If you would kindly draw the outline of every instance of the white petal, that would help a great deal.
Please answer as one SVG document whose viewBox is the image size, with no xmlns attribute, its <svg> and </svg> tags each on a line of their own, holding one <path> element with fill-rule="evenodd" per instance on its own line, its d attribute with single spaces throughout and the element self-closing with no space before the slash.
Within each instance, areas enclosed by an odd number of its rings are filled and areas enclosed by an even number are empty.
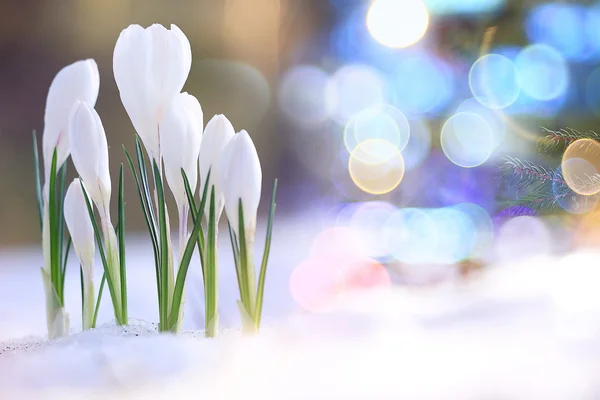
<svg viewBox="0 0 600 400">
<path fill-rule="evenodd" d="M 235 136 L 235 131 L 231 123 L 224 115 L 220 114 L 215 116 L 207 123 L 200 147 L 199 159 L 200 179 L 200 194 L 204 193 L 203 192 L 209 170 L 211 173 L 210 181 L 211 185 L 215 186 L 216 215 L 218 220 L 223 210 L 224 204 L 224 196 L 219 181 L 219 173 L 221 160 L 223 151 L 229 142 Z M 208 213 L 208 208 L 206 208 L 204 213 Z"/>
<path fill-rule="evenodd" d="M 99 208 L 106 209 L 109 203 L 111 190 L 111 184 L 108 166 L 108 151 L 105 133 L 101 120 L 94 108 L 84 102 L 77 102 L 71 113 L 69 132 L 72 157 L 75 167 L 85 184 L 91 197 Z"/>
<path fill-rule="evenodd" d="M 183 167 L 190 182 L 191 189 L 194 191 L 196 187 L 197 177 L 197 163 L 199 147 L 199 135 L 196 129 L 196 119 L 188 109 L 187 105 L 188 103 L 187 94 L 181 94 L 174 98 L 166 113 L 160 126 L 161 134 L 160 139 L 161 149 L 163 156 L 164 165 L 167 182 L 179 206 L 187 203 L 187 199 L 181 171 Z"/>
<path fill-rule="evenodd" d="M 90 219 L 79 179 L 74 179 L 67 189 L 64 201 L 64 218 L 71 237 L 74 248 L 78 258 L 81 264 L 86 267 L 93 265 L 95 247 L 93 226 Z"/>
<path fill-rule="evenodd" d="M 92 59 L 78 61 L 63 68 L 55 77 L 50 86 L 47 98 L 44 120 L 43 147 L 43 153 L 46 175 L 49 175 L 54 149 L 57 148 L 57 167 L 61 166 L 69 155 L 69 143 L 68 128 L 70 112 L 74 104 L 78 101 L 83 101 L 94 106 L 97 99 L 99 88 L 99 75 L 96 62 Z"/>
<path fill-rule="evenodd" d="M 238 215 L 238 205 L 241 198 L 243 208 L 246 234 L 253 235 L 256 228 L 256 217 L 261 194 L 262 178 L 262 172 L 259 158 L 252 140 L 246 131 L 242 130 L 231 140 L 224 150 L 219 175 L 221 185 L 225 198 L 225 210 L 234 230 L 237 234 L 239 228 Z"/>
<path fill-rule="evenodd" d="M 161 25 L 155 24 L 144 30 L 140 25 L 132 25 L 121 33 L 114 50 L 113 66 L 115 78 L 123 104 L 137 132 L 140 136 L 150 156 L 157 159 L 160 155 L 159 125 L 172 99 L 181 91 L 189 73 L 191 62 L 191 52 L 189 42 L 183 33 L 174 25 L 170 31 Z"/>
</svg>

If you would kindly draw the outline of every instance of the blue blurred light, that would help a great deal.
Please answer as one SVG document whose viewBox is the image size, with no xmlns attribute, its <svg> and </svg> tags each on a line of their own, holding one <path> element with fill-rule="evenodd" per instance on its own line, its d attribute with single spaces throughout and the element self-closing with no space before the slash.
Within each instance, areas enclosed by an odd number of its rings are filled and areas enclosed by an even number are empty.
<svg viewBox="0 0 600 400">
<path fill-rule="evenodd" d="M 537 100 L 547 101 L 559 97 L 565 93 L 569 87 L 570 79 L 569 69 L 565 59 L 558 51 L 549 45 L 541 44 L 534 44 L 523 49 L 515 59 L 515 63 L 519 76 L 522 91 L 529 96 Z"/>
<path fill-rule="evenodd" d="M 584 23 L 585 25 L 585 31 L 586 39 L 588 43 L 590 51 L 590 57 L 594 60 L 600 59 L 600 29 L 597 27 L 600 27 L 600 3 L 595 4 L 597 5 L 588 8 L 586 14 Z"/>
<path fill-rule="evenodd" d="M 588 59 L 591 55 L 589 45 L 586 38 L 585 24 L 587 9 L 580 5 L 556 3 L 537 5 L 531 11 L 526 22 L 526 34 L 531 42 L 542 43 L 552 46 L 567 59 L 573 61 L 582 61 Z"/>
<path fill-rule="evenodd" d="M 477 240 L 477 233 L 474 224 L 468 215 L 460 209 L 451 207 L 444 207 L 446 208 L 433 209 L 429 214 L 436 224 L 438 233 L 438 243 L 432 255 L 434 262 L 439 263 L 450 264 L 458 262 L 469 257 L 473 251 Z"/>
<path fill-rule="evenodd" d="M 500 109 L 505 108 L 513 103 L 518 97 L 520 90 L 520 83 L 518 73 L 515 65 L 508 57 L 497 54 L 487 54 L 478 59 L 472 66 L 469 73 L 469 86 L 474 97 L 482 104 L 487 107 L 495 109 Z"/>
<path fill-rule="evenodd" d="M 424 2 L 432 15 L 466 14 L 487 13 L 497 11 L 504 5 L 505 0 L 425 0 Z"/>
<path fill-rule="evenodd" d="M 364 3 L 360 6 L 352 7 L 352 11 L 348 13 L 334 27 L 329 38 L 331 49 L 330 54 L 343 62 L 366 63 L 378 69 L 388 72 L 393 69 L 400 51 L 386 47 L 376 41 L 369 32 L 365 22 L 368 10 Z"/>
<path fill-rule="evenodd" d="M 390 78 L 392 97 L 392 104 L 408 115 L 436 114 L 444 108 L 452 98 L 455 90 L 455 78 L 452 70 L 440 60 L 428 54 L 417 53 L 398 60 L 396 69 Z"/>
<path fill-rule="evenodd" d="M 498 147 L 502 142 L 505 136 L 506 130 L 506 123 L 503 112 L 496 110 L 491 110 L 483 105 L 474 98 L 470 98 L 462 103 L 457 109 L 455 113 L 470 112 L 481 116 L 488 124 L 491 129 L 495 147 Z"/>
<path fill-rule="evenodd" d="M 600 67 L 594 70 L 589 76 L 586 82 L 585 89 L 585 95 L 587 107 L 597 116 L 600 116 Z"/>
<path fill-rule="evenodd" d="M 529 115 L 541 117 L 553 117 L 564 108 L 568 101 L 576 97 L 576 87 L 573 85 L 568 85 L 565 91 L 557 97 L 550 100 L 544 101 L 530 97 L 522 90 L 513 104 L 503 110 L 506 114 L 515 115 Z M 523 49 L 516 46 L 500 46 L 493 49 L 493 53 L 507 57 L 514 62 Z"/>
<path fill-rule="evenodd" d="M 402 152 L 405 164 L 405 170 L 408 171 L 416 168 L 422 164 L 429 154 L 431 147 L 431 133 L 425 121 L 418 119 L 420 120 L 413 120 L 409 121 L 410 129 L 410 138 L 407 145 Z"/>
<path fill-rule="evenodd" d="M 404 208 L 396 211 L 388 220 L 384 229 L 385 242 L 388 252 L 399 261 L 409 264 L 421 264 L 427 262 L 431 259 L 433 250 L 437 249 L 438 239 L 438 231 L 436 223 L 429 214 L 421 209 L 415 208 Z"/>
</svg>

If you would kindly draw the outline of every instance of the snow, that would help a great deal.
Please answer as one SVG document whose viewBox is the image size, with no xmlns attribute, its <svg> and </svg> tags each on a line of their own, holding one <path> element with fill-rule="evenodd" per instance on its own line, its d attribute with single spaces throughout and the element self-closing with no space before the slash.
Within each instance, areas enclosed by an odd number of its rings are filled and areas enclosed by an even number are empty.
<svg viewBox="0 0 600 400">
<path fill-rule="evenodd" d="M 44 327 L 41 279 L 34 268 L 0 269 L 0 339 L 5 340 L 0 346 L 0 398 L 39 399 L 204 399 L 424 399 L 583 400 L 600 398 L 600 291 L 596 290 L 600 281 L 599 253 L 581 250 L 565 256 L 539 255 L 488 267 L 467 279 L 453 278 L 435 285 L 404 286 L 349 295 L 324 314 L 299 311 L 287 289 L 291 270 L 307 255 L 311 240 L 321 227 L 291 229 L 281 231 L 279 248 L 274 245 L 265 306 L 266 323 L 259 335 L 247 337 L 238 330 L 233 273 L 223 268 L 221 292 L 223 301 L 221 309 L 222 333 L 216 340 L 202 337 L 202 318 L 194 314 L 202 310 L 192 286 L 188 286 L 187 318 L 182 335 L 157 334 L 155 310 L 153 267 L 142 245 L 127 254 L 137 262 L 130 269 L 131 315 L 143 319 L 132 319 L 129 327 L 119 327 L 110 322 L 110 303 L 103 304 L 99 328 L 52 341 L 43 340 Z M 27 251 L 2 256 L 0 266 L 10 259 L 21 264 L 37 260 Z M 69 283 L 72 292 L 72 326 L 77 326 L 76 274 Z"/>
</svg>

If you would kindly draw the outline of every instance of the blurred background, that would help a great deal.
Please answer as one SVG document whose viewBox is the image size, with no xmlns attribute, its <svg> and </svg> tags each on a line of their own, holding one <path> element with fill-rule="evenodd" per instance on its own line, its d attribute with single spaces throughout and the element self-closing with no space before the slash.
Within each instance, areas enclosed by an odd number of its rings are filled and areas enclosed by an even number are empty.
<svg viewBox="0 0 600 400">
<path fill-rule="evenodd" d="M 562 228 L 582 223 L 580 214 L 590 214 L 595 205 L 559 204 L 561 212 L 543 223 L 532 216 L 541 212 L 532 207 L 526 216 L 504 221 L 514 200 L 524 195 L 499 173 L 508 156 L 556 169 L 560 164 L 560 151 L 540 151 L 538 140 L 548 134 L 541 129 L 573 128 L 585 133 L 600 125 L 600 2 L 554 2 L 527 0 L 193 0 L 164 1 L 128 0 L 3 0 L 0 6 L 0 249 L 40 242 L 34 192 L 31 131 L 42 132 L 45 101 L 50 81 L 62 67 L 79 59 L 95 58 L 100 70 L 101 86 L 97 106 L 108 136 L 113 175 L 124 160 L 121 144 L 132 150 L 134 130 L 120 101 L 112 70 L 112 53 L 118 34 L 130 24 L 176 23 L 192 42 L 193 63 L 185 89 L 199 98 L 207 122 L 215 113 L 226 113 L 236 129 L 247 129 L 255 142 L 263 165 L 265 200 L 275 176 L 279 178 L 278 212 L 282 215 L 314 210 L 332 211 L 341 225 L 352 225 L 364 233 L 370 257 L 409 263 L 454 263 L 485 258 L 495 237 L 496 256 L 556 247 L 546 225 Z M 128 229 L 135 233 L 145 230 L 133 186 L 126 183 L 126 198 L 136 206 L 128 208 Z M 526 237 L 518 246 L 502 244 L 501 237 Z"/>
</svg>

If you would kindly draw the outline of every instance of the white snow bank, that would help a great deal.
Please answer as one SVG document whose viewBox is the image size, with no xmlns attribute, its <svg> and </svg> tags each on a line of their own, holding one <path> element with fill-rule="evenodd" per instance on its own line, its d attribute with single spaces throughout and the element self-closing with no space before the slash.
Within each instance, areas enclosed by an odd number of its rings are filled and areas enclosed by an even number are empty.
<svg viewBox="0 0 600 400">
<path fill-rule="evenodd" d="M 188 332 L 181 336 L 157 335 L 153 325 L 138 320 L 125 329 L 109 325 L 52 342 L 37 342 L 38 348 L 28 351 L 14 351 L 0 355 L 0 398 L 63 399 L 99 398 L 190 399 L 208 398 L 231 399 L 431 399 L 576 400 L 597 399 L 600 395 L 600 269 L 600 253 L 577 253 L 558 260 L 547 257 L 525 260 L 519 264 L 494 267 L 471 281 L 429 288 L 380 291 L 354 297 L 327 314 L 298 314 L 267 326 L 258 337 L 242 337 L 238 331 L 228 331 L 216 340 L 203 339 L 200 332 Z"/>
</svg>

